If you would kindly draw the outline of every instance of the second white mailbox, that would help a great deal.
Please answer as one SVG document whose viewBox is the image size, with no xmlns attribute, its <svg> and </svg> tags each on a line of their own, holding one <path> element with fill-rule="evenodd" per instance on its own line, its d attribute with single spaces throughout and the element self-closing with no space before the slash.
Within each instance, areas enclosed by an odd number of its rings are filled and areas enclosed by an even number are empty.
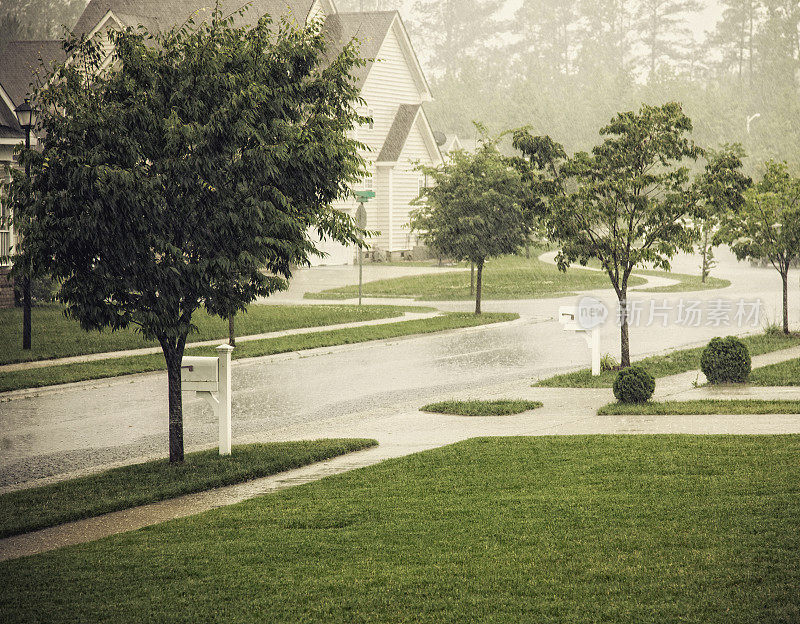
<svg viewBox="0 0 800 624">
<path fill-rule="evenodd" d="M 213 357 L 184 357 L 182 360 L 182 390 L 186 391 L 215 392 L 219 392 L 219 358 Z"/>
</svg>

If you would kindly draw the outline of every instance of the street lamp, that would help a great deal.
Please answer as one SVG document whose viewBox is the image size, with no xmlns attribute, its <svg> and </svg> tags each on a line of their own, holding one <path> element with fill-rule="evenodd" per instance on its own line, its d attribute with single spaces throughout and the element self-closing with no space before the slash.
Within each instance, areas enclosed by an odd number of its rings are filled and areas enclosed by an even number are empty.
<svg viewBox="0 0 800 624">
<path fill-rule="evenodd" d="M 31 350 L 31 293 L 30 272 L 25 269 L 22 280 L 23 300 L 23 350 Z M 36 124 L 36 110 L 31 106 L 29 98 L 25 98 L 24 102 L 19 106 L 15 110 L 20 126 L 25 132 L 25 146 L 28 151 L 30 147 L 31 130 Z M 25 174 L 28 179 L 30 176 L 29 166 L 26 160 Z"/>
</svg>

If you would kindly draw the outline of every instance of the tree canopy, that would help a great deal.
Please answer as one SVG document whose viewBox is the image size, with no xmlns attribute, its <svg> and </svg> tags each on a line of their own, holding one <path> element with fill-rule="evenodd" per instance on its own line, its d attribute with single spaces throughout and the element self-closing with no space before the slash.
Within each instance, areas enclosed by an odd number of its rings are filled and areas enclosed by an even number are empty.
<svg viewBox="0 0 800 624">
<path fill-rule="evenodd" d="M 146 338 L 159 340 L 167 363 L 169 386 L 170 460 L 183 460 L 180 364 L 195 310 L 204 305 L 212 314 L 230 314 L 257 298 L 285 288 L 295 265 L 303 265 L 316 250 L 306 234 L 310 228 L 344 243 L 355 243 L 360 235 L 349 217 L 330 208 L 362 174 L 361 145 L 347 136 L 363 120 L 355 111 L 360 99 L 350 72 L 361 63 L 355 41 L 331 53 L 319 22 L 300 29 L 286 22 L 275 24 L 265 15 L 252 26 L 233 25 L 245 10 L 226 18 L 217 8 L 211 20 L 153 35 L 142 29 L 109 33 L 114 48 L 113 70 L 105 72 L 99 46 L 86 40 L 65 42 L 74 60 L 58 67 L 52 80 L 36 97 L 41 113 L 41 151 L 26 151 L 21 158 L 31 169 L 31 183 L 16 171 L 11 185 L 15 223 L 22 236 L 21 258 L 62 281 L 60 296 L 68 314 L 86 329 L 138 327 Z"/>
<path fill-rule="evenodd" d="M 789 334 L 788 307 L 788 273 L 792 263 L 800 257 L 800 179 L 791 176 L 785 163 L 766 162 L 766 172 L 761 180 L 745 193 L 746 201 L 736 211 L 732 211 L 723 217 L 719 239 L 728 242 L 737 259 L 766 260 L 781 274 L 783 289 L 783 331 Z"/>
<path fill-rule="evenodd" d="M 556 259 L 562 270 L 575 262 L 585 263 L 592 258 L 596 258 L 609 276 L 619 301 L 621 336 L 621 364 L 630 366 L 627 308 L 628 281 L 634 268 L 645 264 L 669 270 L 671 258 L 680 250 L 691 252 L 696 235 L 692 219 L 696 214 L 696 197 L 689 185 L 689 169 L 681 163 L 685 160 L 696 160 L 703 152 L 687 137 L 693 126 L 677 102 L 659 107 L 644 106 L 637 112 L 618 113 L 600 132 L 606 139 L 590 153 L 578 152 L 564 165 L 563 170 L 572 187 L 551 210 L 548 220 L 549 235 L 562 246 Z"/>
<path fill-rule="evenodd" d="M 525 243 L 533 225 L 533 213 L 524 209 L 522 178 L 509 159 L 501 154 L 497 147 L 497 140 L 485 138 L 474 154 L 461 151 L 453 153 L 450 160 L 438 167 L 420 167 L 430 182 L 423 191 L 420 201 L 425 202 L 411 214 L 411 226 L 430 247 L 442 255 L 459 261 L 464 260 L 474 263 L 477 270 L 476 299 L 476 314 L 480 314 L 483 267 L 488 258 L 515 252 Z"/>
</svg>

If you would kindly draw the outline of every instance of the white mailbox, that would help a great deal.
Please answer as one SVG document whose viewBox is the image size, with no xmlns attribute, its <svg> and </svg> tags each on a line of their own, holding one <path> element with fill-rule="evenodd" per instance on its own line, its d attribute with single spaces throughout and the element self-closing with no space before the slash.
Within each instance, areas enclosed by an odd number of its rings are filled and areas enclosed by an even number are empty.
<svg viewBox="0 0 800 624">
<path fill-rule="evenodd" d="M 603 306 L 602 302 L 596 301 L 585 297 L 578 306 L 560 306 L 558 314 L 558 319 L 564 330 L 582 334 L 591 350 L 591 360 L 592 376 L 600 375 L 600 352 L 599 325 L 605 318 L 595 313 L 598 305 Z"/>
<path fill-rule="evenodd" d="M 220 455 L 230 455 L 232 442 L 231 437 L 232 402 L 231 397 L 231 353 L 234 348 L 226 344 L 217 347 L 218 357 L 183 357 L 181 366 L 182 390 L 195 392 L 209 403 L 218 419 L 219 425 L 219 449 Z"/>
<path fill-rule="evenodd" d="M 181 371 L 182 387 L 183 391 L 197 391 L 218 392 L 219 388 L 219 358 L 215 357 L 184 357 L 182 361 Z"/>
</svg>

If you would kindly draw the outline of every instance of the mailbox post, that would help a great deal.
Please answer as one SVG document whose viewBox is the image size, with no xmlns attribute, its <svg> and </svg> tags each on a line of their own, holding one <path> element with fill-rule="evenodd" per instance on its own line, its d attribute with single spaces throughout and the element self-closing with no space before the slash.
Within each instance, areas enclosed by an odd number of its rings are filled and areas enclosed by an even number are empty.
<svg viewBox="0 0 800 624">
<path fill-rule="evenodd" d="M 224 456 L 231 455 L 232 438 L 231 431 L 232 402 L 231 393 L 231 354 L 234 348 L 226 344 L 217 347 L 218 357 L 184 357 L 181 365 L 182 379 L 182 390 L 195 392 L 209 403 L 218 419 L 219 429 L 219 453 Z"/>
<path fill-rule="evenodd" d="M 599 376 L 601 371 L 600 341 L 599 324 L 589 323 L 588 326 L 580 322 L 586 314 L 585 310 L 580 309 L 576 306 L 561 306 L 559 309 L 559 321 L 562 325 L 564 331 L 570 331 L 582 334 L 591 350 L 591 367 L 593 376 Z"/>
</svg>

